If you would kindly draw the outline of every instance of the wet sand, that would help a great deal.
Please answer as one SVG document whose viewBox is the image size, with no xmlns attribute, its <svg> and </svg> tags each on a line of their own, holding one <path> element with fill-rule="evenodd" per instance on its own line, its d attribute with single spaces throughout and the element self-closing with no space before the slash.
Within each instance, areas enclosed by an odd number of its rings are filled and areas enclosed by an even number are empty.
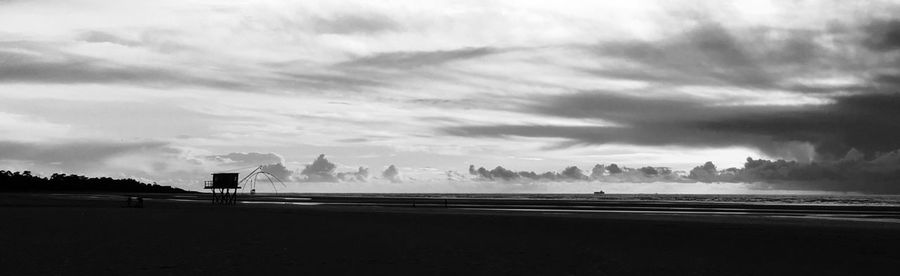
<svg viewBox="0 0 900 276">
<path fill-rule="evenodd" d="M 212 206 L 206 202 L 192 201 L 193 197 L 149 196 L 143 208 L 124 208 L 121 196 L 96 197 L 53 195 L 0 194 L 0 275 L 159 274 L 268 274 L 351 275 L 642 275 L 679 274 L 702 275 L 790 275 L 803 274 L 834 275 L 884 275 L 900 266 L 900 224 L 890 222 L 817 219 L 787 216 L 753 216 L 729 214 L 598 212 L 569 212 L 565 210 L 512 211 L 483 208 L 444 208 L 437 202 L 410 207 L 400 200 L 398 205 L 331 204 L 313 205 L 264 204 L 243 203 L 236 206 Z"/>
</svg>

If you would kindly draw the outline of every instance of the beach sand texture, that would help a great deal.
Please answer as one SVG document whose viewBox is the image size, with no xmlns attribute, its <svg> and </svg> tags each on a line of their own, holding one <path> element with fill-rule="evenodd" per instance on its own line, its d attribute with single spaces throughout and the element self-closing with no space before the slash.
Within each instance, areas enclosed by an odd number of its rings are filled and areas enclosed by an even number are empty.
<svg viewBox="0 0 900 276">
<path fill-rule="evenodd" d="M 804 275 L 882 275 L 900 265 L 900 227 L 895 223 L 885 223 L 779 218 L 613 214 L 576 215 L 533 212 L 509 212 L 422 208 L 327 206 L 242 205 L 223 207 L 197 202 L 182 202 L 148 199 L 145 208 L 122 208 L 122 201 L 7 194 L 0 196 L 0 275 L 107 275 L 230 274 L 359 275 Z"/>
</svg>

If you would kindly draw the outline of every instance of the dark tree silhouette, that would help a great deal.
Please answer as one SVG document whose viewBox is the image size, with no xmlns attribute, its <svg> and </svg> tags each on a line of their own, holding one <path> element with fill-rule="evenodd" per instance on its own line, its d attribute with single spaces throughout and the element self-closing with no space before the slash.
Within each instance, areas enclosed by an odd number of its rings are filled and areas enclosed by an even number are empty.
<svg viewBox="0 0 900 276">
<path fill-rule="evenodd" d="M 0 170 L 0 192 L 40 192 L 44 191 L 65 192 L 134 192 L 157 193 L 179 193 L 190 192 L 181 189 L 168 186 L 164 186 L 156 184 L 146 184 L 133 179 L 115 179 L 107 177 L 101 177 L 97 178 L 71 174 L 70 175 L 57 173 L 53 174 L 48 178 L 32 175 L 30 171 L 16 172 Z"/>
</svg>

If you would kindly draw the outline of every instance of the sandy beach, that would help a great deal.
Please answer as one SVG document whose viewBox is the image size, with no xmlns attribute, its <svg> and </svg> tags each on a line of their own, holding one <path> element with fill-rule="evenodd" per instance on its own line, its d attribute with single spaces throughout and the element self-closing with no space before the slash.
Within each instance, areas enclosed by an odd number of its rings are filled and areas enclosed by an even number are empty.
<svg viewBox="0 0 900 276">
<path fill-rule="evenodd" d="M 692 214 L 608 212 L 586 213 L 558 211 L 527 212 L 470 208 L 443 208 L 437 205 L 390 206 L 241 203 L 235 206 L 214 206 L 204 201 L 183 200 L 170 196 L 147 196 L 144 208 L 125 208 L 122 196 L 0 194 L 0 217 L 4 218 L 0 233 L 0 275 L 70 275 L 93 274 L 125 275 L 194 274 L 424 275 L 775 275 L 815 274 L 820 275 L 879 275 L 896 268 L 900 261 L 900 224 L 891 222 L 776 216 L 743 216 L 731 214 Z"/>
</svg>

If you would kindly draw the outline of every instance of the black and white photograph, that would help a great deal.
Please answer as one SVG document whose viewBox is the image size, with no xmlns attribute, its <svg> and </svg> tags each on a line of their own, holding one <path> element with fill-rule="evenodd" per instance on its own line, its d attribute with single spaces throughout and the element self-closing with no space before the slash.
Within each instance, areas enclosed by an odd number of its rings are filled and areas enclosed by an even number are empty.
<svg viewBox="0 0 900 276">
<path fill-rule="evenodd" d="M 0 275 L 893 275 L 900 271 L 900 1 L 774 0 L 219 0 L 0 0 Z"/>
</svg>

